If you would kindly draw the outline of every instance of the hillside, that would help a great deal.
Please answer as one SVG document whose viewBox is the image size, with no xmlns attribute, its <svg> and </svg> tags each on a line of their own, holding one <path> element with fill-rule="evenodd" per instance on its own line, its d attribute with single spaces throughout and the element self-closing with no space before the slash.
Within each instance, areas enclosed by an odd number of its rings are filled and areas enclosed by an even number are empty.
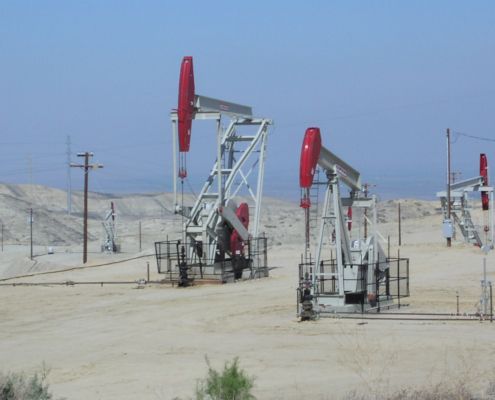
<svg viewBox="0 0 495 400">
<path fill-rule="evenodd" d="M 67 193 L 62 190 L 36 185 L 0 184 L 0 221 L 4 227 L 4 242 L 12 244 L 27 244 L 30 239 L 30 227 L 27 219 L 32 208 L 35 217 L 33 238 L 34 244 L 46 246 L 66 246 L 82 244 L 83 191 L 72 191 L 72 215 L 67 215 Z M 114 203 L 117 215 L 119 237 L 122 244 L 135 246 L 141 221 L 142 239 L 150 245 L 152 241 L 163 240 L 168 234 L 171 238 L 180 235 L 180 217 L 173 214 L 173 193 L 117 194 L 105 194 L 89 192 L 89 240 L 93 242 L 101 241 L 103 235 L 101 221 L 109 211 L 111 202 Z M 263 198 L 260 229 L 269 239 L 271 245 L 296 246 L 300 244 L 304 229 L 304 213 L 297 203 L 271 198 Z M 406 220 L 413 220 L 431 216 L 440 215 L 439 203 L 409 199 L 401 200 L 401 219 Z M 383 236 L 394 235 L 398 218 L 398 199 L 379 203 L 378 212 L 379 229 Z M 195 199 L 191 194 L 184 198 L 184 204 L 193 204 Z M 247 200 L 242 197 L 237 203 Z M 355 218 L 361 215 L 356 211 Z"/>
</svg>

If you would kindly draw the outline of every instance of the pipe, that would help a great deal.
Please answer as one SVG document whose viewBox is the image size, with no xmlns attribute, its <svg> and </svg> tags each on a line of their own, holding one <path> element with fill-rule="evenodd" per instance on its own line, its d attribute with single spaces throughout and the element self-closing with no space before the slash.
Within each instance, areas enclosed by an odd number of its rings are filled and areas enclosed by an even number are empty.
<svg viewBox="0 0 495 400">
<path fill-rule="evenodd" d="M 50 271 L 42 272 L 34 274 L 29 274 L 18 276 L 0 279 L 0 282 L 5 281 L 35 276 L 42 275 L 59 273 L 82 269 L 98 267 L 106 266 L 125 262 L 130 261 L 141 258 L 150 257 L 155 257 L 155 254 L 150 254 L 148 255 L 139 256 L 126 259 L 112 262 L 101 264 L 85 266 L 74 267 L 68 268 L 61 270 Z"/>
<path fill-rule="evenodd" d="M 493 323 L 493 311 L 492 294 L 492 284 L 490 280 L 489 284 L 490 288 L 490 322 Z"/>
<path fill-rule="evenodd" d="M 459 292 L 456 293 L 457 301 L 457 314 L 455 314 L 459 316 L 460 314 L 459 299 Z"/>
<path fill-rule="evenodd" d="M 64 282 L 47 282 L 25 283 L 0 283 L 0 286 L 14 286 L 12 287 L 21 286 L 64 286 L 87 285 L 99 285 L 103 286 L 103 284 L 139 284 L 139 281 L 106 281 L 84 282 L 66 281 Z M 195 280 L 195 285 L 206 284 L 223 284 L 223 282 L 218 280 Z M 172 280 L 167 280 L 163 279 L 158 281 L 150 281 L 146 284 L 173 284 L 176 282 Z"/>
<path fill-rule="evenodd" d="M 371 317 L 362 317 L 360 313 L 359 316 L 355 317 L 347 316 L 341 316 L 338 314 L 332 314 L 332 316 L 339 315 L 339 318 L 344 319 L 351 319 L 374 320 L 386 320 L 409 321 L 450 321 L 455 322 L 464 321 L 468 322 L 470 321 L 475 322 L 479 322 L 479 320 L 474 318 L 403 318 Z M 322 317 L 326 317 L 323 314 Z"/>
</svg>

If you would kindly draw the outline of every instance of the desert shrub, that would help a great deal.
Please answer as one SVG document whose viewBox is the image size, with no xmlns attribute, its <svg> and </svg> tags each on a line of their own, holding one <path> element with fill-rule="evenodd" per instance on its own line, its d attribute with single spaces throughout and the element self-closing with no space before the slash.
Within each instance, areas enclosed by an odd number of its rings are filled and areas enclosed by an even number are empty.
<svg viewBox="0 0 495 400">
<path fill-rule="evenodd" d="M 0 400 L 50 400 L 54 397 L 49 391 L 49 386 L 45 381 L 50 370 L 43 364 L 40 371 L 32 376 L 26 378 L 24 374 L 8 373 L 0 373 Z"/>
<path fill-rule="evenodd" d="M 239 368 L 237 356 L 231 363 L 225 361 L 223 371 L 219 372 L 213 369 L 207 357 L 205 357 L 208 368 L 208 375 L 206 379 L 198 381 L 196 387 L 196 400 L 252 400 L 257 399 L 251 392 L 254 387 L 255 377 L 247 375 L 243 370 Z"/>
</svg>

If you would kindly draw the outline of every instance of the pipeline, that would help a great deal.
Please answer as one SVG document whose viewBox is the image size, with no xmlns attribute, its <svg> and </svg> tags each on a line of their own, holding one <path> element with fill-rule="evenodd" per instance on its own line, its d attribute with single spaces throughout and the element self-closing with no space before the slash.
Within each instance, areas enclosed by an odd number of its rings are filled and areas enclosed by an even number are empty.
<svg viewBox="0 0 495 400">
<path fill-rule="evenodd" d="M 391 312 L 388 312 L 384 313 L 380 313 L 380 314 L 384 315 L 397 315 L 418 316 L 460 316 L 455 313 L 411 313 L 403 312 L 397 313 Z M 356 315 L 359 313 L 354 312 L 341 312 L 335 313 L 327 312 L 323 311 L 323 313 L 339 314 L 347 314 Z M 364 312 L 364 314 L 360 312 L 359 315 L 378 315 L 379 313 L 376 313 Z M 475 314 L 467 314 L 463 316 L 478 316 Z"/>
<path fill-rule="evenodd" d="M 122 263 L 140 258 L 153 257 L 156 255 L 151 253 L 150 255 L 146 255 L 138 256 L 127 259 L 101 264 L 96 265 L 84 266 L 72 267 L 60 270 L 40 272 L 41 273 L 35 273 L 0 279 L 0 282 L 17 279 L 36 276 L 41 275 L 52 274 L 66 272 L 74 270 L 78 270 L 82 269 L 100 267 L 105 266 Z"/>
<path fill-rule="evenodd" d="M 7 283 L 0 283 L 0 286 L 10 286 L 14 287 L 19 286 L 64 286 L 87 285 L 101 285 L 124 284 L 122 285 L 130 284 L 137 285 L 158 284 L 162 285 L 169 284 L 173 286 L 179 282 L 176 280 L 162 279 L 164 280 L 150 281 L 104 281 L 82 282 L 71 281 L 59 282 L 43 282 L 27 283 L 23 282 Z M 208 285 L 215 284 L 221 285 L 225 282 L 218 280 L 195 280 L 192 286 Z"/>
<path fill-rule="evenodd" d="M 341 319 L 371 320 L 385 320 L 408 321 L 430 321 L 435 322 L 442 321 L 447 322 L 445 321 L 455 322 L 459 321 L 466 322 L 472 321 L 473 322 L 480 322 L 480 316 L 472 314 L 471 317 L 464 317 L 464 318 L 456 316 L 451 318 L 434 318 L 412 317 L 399 317 L 395 316 L 391 317 L 381 316 L 364 316 L 360 314 L 359 316 L 342 315 L 335 313 L 326 313 L 332 315 L 321 315 L 324 313 L 320 313 L 321 317 L 325 318 L 333 317 Z M 428 315 L 433 316 L 437 315 L 441 316 L 445 316 L 447 314 L 425 314 Z M 485 318 L 489 317 L 491 315 L 486 315 Z M 407 314 L 401 314 L 404 315 L 409 315 Z"/>
<path fill-rule="evenodd" d="M 86 285 L 90 285 L 95 284 L 99 285 L 110 284 L 141 284 L 137 281 L 109 281 L 87 282 L 83 282 L 67 281 L 65 282 L 46 282 L 26 283 L 20 282 L 22 283 L 0 283 L 0 286 L 14 286 L 12 287 L 21 286 L 65 286 Z M 158 281 L 153 282 L 146 282 L 143 284 L 154 283 L 162 283 Z"/>
</svg>

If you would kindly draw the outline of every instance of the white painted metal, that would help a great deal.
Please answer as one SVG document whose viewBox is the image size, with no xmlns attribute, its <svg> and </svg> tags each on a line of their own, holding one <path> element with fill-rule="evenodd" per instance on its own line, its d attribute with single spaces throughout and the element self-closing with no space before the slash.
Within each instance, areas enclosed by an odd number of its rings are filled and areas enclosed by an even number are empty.
<svg viewBox="0 0 495 400">
<path fill-rule="evenodd" d="M 254 202 L 254 221 L 252 218 L 249 227 L 251 237 L 257 237 L 259 226 L 268 126 L 273 124 L 273 120 L 257 117 L 253 117 L 251 108 L 232 103 L 196 95 L 195 100 L 195 110 L 193 118 L 197 120 L 208 119 L 217 120 L 217 158 L 201 191 L 194 206 L 186 207 L 178 204 L 177 156 L 178 148 L 176 137 L 176 128 L 177 114 L 175 110 L 170 114 L 173 125 L 174 177 L 174 204 L 175 212 L 185 217 L 183 229 L 189 248 L 189 258 L 193 255 L 197 244 L 203 245 L 204 250 L 209 252 L 207 259 L 212 263 L 215 259 L 217 248 L 228 255 L 230 252 L 228 235 L 234 227 L 245 240 L 249 235 L 233 211 L 226 204 L 231 204 L 241 187 L 246 187 Z M 240 135 L 236 132 L 239 126 L 250 126 L 257 127 L 257 134 Z M 251 185 L 248 179 L 255 167 L 259 168 L 256 185 Z M 223 117 L 231 118 L 227 129 L 223 131 L 221 123 Z M 241 178 L 239 187 L 232 191 L 232 187 L 237 178 Z M 248 172 L 244 173 L 243 168 L 249 167 L 248 162 L 253 162 Z M 215 179 L 217 182 L 217 191 L 213 191 Z M 252 190 L 256 186 L 256 193 Z"/>
<path fill-rule="evenodd" d="M 488 249 L 493 249 L 494 245 L 494 232 L 495 224 L 494 219 L 493 186 L 484 186 L 484 176 L 479 176 L 473 178 L 461 181 L 451 185 L 450 195 L 452 199 L 460 199 L 456 201 L 451 201 L 451 215 L 462 234 L 465 242 L 473 245 L 475 244 L 481 248 Z M 486 245 L 483 244 L 476 227 L 472 221 L 470 212 L 471 208 L 469 194 L 472 192 L 488 192 L 490 195 L 490 231 L 491 229 L 490 243 Z M 448 219 L 448 196 L 447 191 L 440 191 L 435 194 L 441 201 L 444 218 L 444 220 Z M 460 217 L 457 212 L 461 213 Z"/>
<path fill-rule="evenodd" d="M 117 236 L 115 220 L 116 215 L 113 209 L 111 209 L 102 222 L 103 230 L 105 237 L 105 241 L 104 248 L 105 252 L 110 253 L 114 253 Z"/>
<path fill-rule="evenodd" d="M 178 175 L 177 166 L 177 114 L 175 114 L 175 118 L 172 118 L 172 126 L 173 148 L 173 173 L 174 195 L 174 208 L 175 206 L 176 208 L 178 199 L 177 198 L 177 187 L 178 189 L 177 180 Z"/>
<path fill-rule="evenodd" d="M 329 306 L 341 311 L 348 309 L 355 309 L 355 304 L 346 305 L 346 293 L 354 293 L 366 291 L 368 295 L 375 296 L 377 289 L 375 283 L 375 266 L 379 259 L 379 252 L 382 258 L 382 269 L 385 264 L 385 257 L 377 241 L 377 229 L 376 196 L 369 198 L 360 198 L 361 188 L 361 178 L 360 173 L 322 146 L 318 162 L 321 167 L 326 170 L 327 182 L 319 236 L 315 252 L 315 258 L 313 263 L 312 288 L 313 301 L 315 306 Z M 373 233 L 370 237 L 351 241 L 349 233 L 346 225 L 347 217 L 344 213 L 344 207 L 371 208 L 373 215 Z M 331 247 L 335 249 L 336 265 L 336 272 L 320 271 L 320 266 L 323 259 L 322 253 L 325 246 L 325 240 L 326 234 L 335 236 Z M 334 277 L 337 281 L 337 293 L 320 293 L 319 284 L 320 280 L 329 278 Z M 341 181 L 351 188 L 351 198 L 341 198 L 340 188 Z M 362 287 L 363 282 L 367 282 L 368 287 Z M 366 280 L 361 279 L 366 273 Z"/>
<path fill-rule="evenodd" d="M 334 173 L 338 175 L 338 179 L 344 183 L 348 186 L 354 191 L 360 192 L 361 188 L 361 180 L 360 173 L 348 164 L 324 147 L 322 146 L 319 159 L 318 164 L 327 171 Z"/>
<path fill-rule="evenodd" d="M 223 115 L 230 116 L 237 118 L 241 116 L 246 117 L 252 117 L 252 108 L 234 103 L 211 98 L 205 96 L 195 95 L 194 106 L 196 110 L 200 111 L 220 111 Z"/>
</svg>

